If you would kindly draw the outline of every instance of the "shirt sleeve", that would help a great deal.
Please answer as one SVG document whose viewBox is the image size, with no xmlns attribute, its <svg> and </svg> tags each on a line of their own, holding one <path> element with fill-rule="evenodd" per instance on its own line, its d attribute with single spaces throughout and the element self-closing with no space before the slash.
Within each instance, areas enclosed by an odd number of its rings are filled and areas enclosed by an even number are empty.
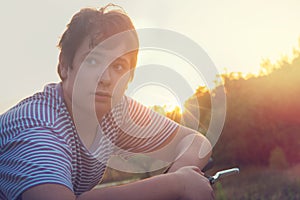
<svg viewBox="0 0 300 200">
<path fill-rule="evenodd" d="M 156 150 L 160 147 L 165 145 L 166 141 L 172 137 L 176 131 L 179 126 L 177 123 L 157 113 L 136 101 L 128 97 L 126 97 L 122 105 L 122 110 L 121 108 L 117 108 L 112 111 L 112 119 L 116 119 L 114 123 L 107 123 L 111 124 L 115 124 L 116 128 L 110 129 L 108 130 L 116 130 L 118 136 L 116 144 L 118 148 L 127 152 L 136 153 L 145 153 L 150 152 Z"/>
<path fill-rule="evenodd" d="M 6 197 L 6 199 L 17 199 L 23 192 L 29 188 L 42 184 L 50 183 L 55 184 L 60 184 L 65 186 L 71 190 L 73 190 L 71 178 L 71 164 L 70 153 L 67 148 L 60 139 L 56 136 L 48 129 L 36 127 L 25 131 L 19 134 L 15 137 L 7 142 L 4 146 L 1 147 L 0 156 L 0 178 L 1 176 L 0 187 L 1 195 Z"/>
</svg>

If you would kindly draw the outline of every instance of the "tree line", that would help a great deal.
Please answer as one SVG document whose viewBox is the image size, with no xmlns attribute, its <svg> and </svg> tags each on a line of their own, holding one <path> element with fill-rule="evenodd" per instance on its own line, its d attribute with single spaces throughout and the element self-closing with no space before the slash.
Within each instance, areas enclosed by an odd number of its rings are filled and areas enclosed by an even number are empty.
<svg viewBox="0 0 300 200">
<path fill-rule="evenodd" d="M 273 64 L 268 60 L 264 60 L 261 65 L 261 73 L 258 75 L 249 75 L 245 77 L 240 73 L 229 73 L 220 75 L 222 79 L 226 95 L 226 117 L 224 126 L 220 137 L 213 150 L 213 156 L 217 165 L 258 165 L 269 166 L 275 168 L 285 168 L 300 162 L 300 105 L 299 101 L 300 97 L 300 51 L 294 48 L 294 57 L 290 60 L 286 57 L 281 58 L 277 63 Z M 187 126 L 195 119 L 199 125 L 196 129 L 205 134 L 210 124 L 211 118 L 211 100 L 214 98 L 219 98 L 219 94 L 223 88 L 219 85 L 210 92 L 206 87 L 200 86 L 193 95 L 185 103 L 185 108 L 183 113 L 181 114 L 178 108 L 170 112 L 160 112 L 172 119 Z M 195 113 L 200 113 L 199 118 L 195 117 Z M 157 111 L 162 108 L 156 107 Z"/>
</svg>

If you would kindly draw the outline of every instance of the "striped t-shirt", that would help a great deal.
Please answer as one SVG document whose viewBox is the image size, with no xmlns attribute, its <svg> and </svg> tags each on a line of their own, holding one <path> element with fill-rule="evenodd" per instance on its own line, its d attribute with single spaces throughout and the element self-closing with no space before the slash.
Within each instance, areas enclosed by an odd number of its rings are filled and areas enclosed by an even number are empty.
<svg viewBox="0 0 300 200">
<path fill-rule="evenodd" d="M 0 116 L 0 199 L 21 199 L 21 194 L 28 188 L 41 184 L 51 183 L 63 185 L 67 187 L 77 195 L 89 190 L 99 183 L 104 173 L 108 159 L 113 154 L 123 149 L 122 153 L 127 152 L 148 152 L 156 149 L 174 133 L 178 126 L 176 123 L 162 116 L 143 106 L 130 98 L 124 96 L 123 100 L 116 106 L 104 117 L 99 126 L 99 130 L 94 142 L 89 150 L 82 144 L 70 115 L 63 100 L 60 84 L 50 84 L 45 87 L 43 91 L 25 99 L 5 113 Z"/>
</svg>

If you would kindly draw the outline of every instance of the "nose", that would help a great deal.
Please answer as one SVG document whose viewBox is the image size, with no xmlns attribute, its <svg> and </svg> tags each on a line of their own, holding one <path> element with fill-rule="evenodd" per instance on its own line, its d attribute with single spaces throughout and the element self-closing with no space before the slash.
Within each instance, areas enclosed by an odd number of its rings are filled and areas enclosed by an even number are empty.
<svg viewBox="0 0 300 200">
<path fill-rule="evenodd" d="M 110 70 L 108 69 L 106 69 L 102 74 L 100 78 L 100 84 L 105 85 L 109 85 L 111 81 L 111 79 Z"/>
</svg>

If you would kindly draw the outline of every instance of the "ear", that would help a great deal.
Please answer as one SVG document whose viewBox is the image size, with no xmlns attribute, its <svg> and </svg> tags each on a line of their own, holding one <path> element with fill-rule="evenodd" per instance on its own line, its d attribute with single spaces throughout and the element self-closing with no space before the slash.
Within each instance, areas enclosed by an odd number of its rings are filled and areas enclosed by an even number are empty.
<svg viewBox="0 0 300 200">
<path fill-rule="evenodd" d="M 67 78 L 68 74 L 68 66 L 67 66 L 62 52 L 60 52 L 59 57 L 58 72 L 61 79 L 64 80 Z"/>
</svg>

